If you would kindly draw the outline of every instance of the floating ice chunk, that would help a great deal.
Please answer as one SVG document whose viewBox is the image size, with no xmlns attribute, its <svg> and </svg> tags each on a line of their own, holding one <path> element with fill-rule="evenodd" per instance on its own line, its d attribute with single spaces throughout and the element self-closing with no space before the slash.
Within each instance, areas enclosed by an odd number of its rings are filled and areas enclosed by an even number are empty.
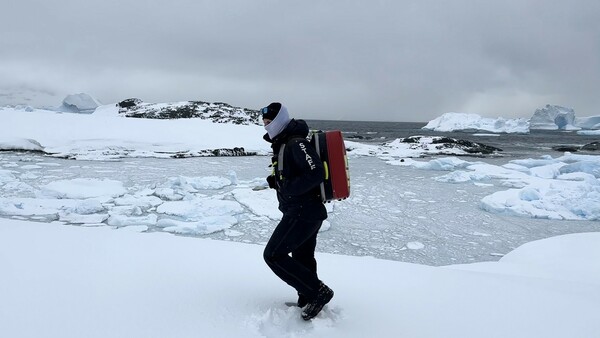
<svg viewBox="0 0 600 338">
<path fill-rule="evenodd" d="M 538 182 L 534 185 L 530 185 L 522 189 L 510 189 L 506 191 L 500 191 L 485 197 L 481 201 L 482 209 L 492 212 L 502 213 L 539 218 L 575 220 L 600 220 L 600 185 L 592 185 L 579 181 L 567 181 L 549 180 Z"/>
<path fill-rule="evenodd" d="M 110 215 L 107 221 L 108 225 L 120 227 L 123 226 L 136 226 L 143 225 L 152 226 L 156 225 L 158 217 L 154 214 L 150 214 L 145 216 L 138 216 L 116 215 Z"/>
<path fill-rule="evenodd" d="M 34 164 L 30 165 L 25 165 L 21 166 L 21 169 L 26 170 L 33 170 L 42 169 L 42 166 L 37 165 L 33 165 Z"/>
<path fill-rule="evenodd" d="M 165 202 L 157 208 L 157 212 L 163 214 L 175 216 L 179 217 L 187 221 L 201 221 L 204 217 L 237 215 L 244 211 L 242 207 L 238 202 L 234 201 L 210 199 L 211 198 L 195 198 L 197 199 L 182 201 L 175 201 Z"/>
<path fill-rule="evenodd" d="M 131 205 L 128 205 L 124 206 L 115 206 L 111 208 L 110 207 L 109 213 L 112 217 L 114 215 L 129 216 L 141 216 L 145 213 L 144 212 L 139 206 Z"/>
<path fill-rule="evenodd" d="M 59 212 L 59 220 L 63 222 L 74 224 L 98 224 L 103 222 L 108 219 L 109 215 L 107 213 L 99 214 L 81 214 L 71 213 Z"/>
<path fill-rule="evenodd" d="M 440 182 L 457 183 L 461 183 L 475 181 L 479 181 L 489 179 L 489 177 L 485 174 L 477 172 L 468 172 L 460 170 L 456 170 L 458 171 L 453 171 L 445 175 L 433 178 L 434 180 Z"/>
<path fill-rule="evenodd" d="M 168 182 L 170 188 L 174 190 L 180 190 L 194 192 L 198 190 L 214 190 L 221 189 L 232 184 L 231 180 L 227 178 L 214 176 L 200 177 L 190 177 L 178 176 L 180 177 L 170 178 Z"/>
<path fill-rule="evenodd" d="M 413 250 L 420 250 L 425 248 L 425 246 L 423 243 L 416 241 L 412 241 L 414 242 L 408 242 L 406 245 L 407 248 Z"/>
<path fill-rule="evenodd" d="M 586 160 L 572 163 L 562 166 L 559 170 L 560 174 L 581 172 L 586 173 L 592 175 L 597 178 L 600 178 L 600 160 L 596 161 L 589 161 Z"/>
<path fill-rule="evenodd" d="M 540 200 L 542 196 L 538 190 L 532 187 L 526 187 L 521 190 L 520 189 L 519 195 L 520 199 L 526 201 L 531 201 Z"/>
<path fill-rule="evenodd" d="M 184 196 L 180 194 L 175 192 L 176 191 L 171 188 L 156 188 L 154 194 L 162 200 L 173 201 L 177 201 L 182 200 Z"/>
<path fill-rule="evenodd" d="M 87 199 L 82 201 L 79 200 L 75 201 L 75 204 L 71 206 L 67 206 L 63 208 L 63 211 L 67 213 L 72 213 L 84 215 L 98 213 L 106 211 L 106 209 L 103 205 L 101 200 L 95 199 Z"/>
<path fill-rule="evenodd" d="M 43 197 L 50 197 L 62 199 L 83 199 L 104 196 L 117 197 L 125 194 L 128 191 L 123 187 L 123 183 L 119 181 L 104 179 L 103 180 L 87 178 L 76 178 L 78 179 L 66 180 L 61 180 L 53 182 L 41 187 L 40 196 Z"/>
<path fill-rule="evenodd" d="M 174 233 L 190 235 L 204 235 L 228 229 L 239 222 L 234 216 L 228 215 L 221 216 L 212 216 L 204 217 L 197 221 L 188 222 L 169 219 L 162 219 L 157 222 L 156 226 L 163 228 L 164 231 Z"/>
<path fill-rule="evenodd" d="M 69 207 L 75 207 L 79 202 L 78 200 L 62 199 L 63 200 L 36 198 L 0 198 L 0 215 L 11 216 L 22 216 L 45 215 L 57 215 L 59 211 Z"/>
<path fill-rule="evenodd" d="M 559 175 L 556 179 L 560 180 L 581 181 L 591 185 L 600 185 L 600 181 L 593 175 L 583 172 L 571 172 L 573 173 L 568 173 Z"/>
<path fill-rule="evenodd" d="M 445 157 L 427 161 L 418 161 L 411 159 L 405 159 L 401 162 L 394 161 L 390 161 L 387 163 L 398 165 L 408 166 L 419 169 L 428 170 L 449 171 L 468 167 L 475 163 L 462 160 L 456 157 Z"/>
<path fill-rule="evenodd" d="M 249 209 L 255 215 L 268 217 L 269 219 L 276 220 L 281 220 L 282 214 L 278 209 L 278 203 L 275 191 L 271 189 L 268 189 L 256 191 L 248 188 L 240 188 L 232 191 L 233 197 L 240 203 Z"/>
<path fill-rule="evenodd" d="M 553 163 L 542 166 L 540 166 L 534 167 L 530 169 L 530 172 L 532 176 L 543 178 L 547 178 L 551 179 L 556 177 L 560 174 L 560 170 L 565 164 L 566 163 L 559 162 L 557 163 Z"/>
<path fill-rule="evenodd" d="M 163 203 L 163 200 L 155 196 L 144 196 L 130 195 L 128 194 L 121 197 L 114 199 L 115 205 L 120 206 L 136 206 L 144 210 L 147 210 L 157 206 Z"/>
</svg>

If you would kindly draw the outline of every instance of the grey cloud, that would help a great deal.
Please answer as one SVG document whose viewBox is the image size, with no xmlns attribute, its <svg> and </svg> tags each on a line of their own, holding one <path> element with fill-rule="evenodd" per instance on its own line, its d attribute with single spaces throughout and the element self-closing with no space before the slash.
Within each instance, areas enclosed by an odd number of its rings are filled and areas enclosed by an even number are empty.
<svg viewBox="0 0 600 338">
<path fill-rule="evenodd" d="M 600 55 L 600 3 L 581 0 L 557 3 L 538 0 L 476 1 L 304 1 L 181 1 L 140 3 L 136 1 L 9 1 L 8 10 L 0 13 L 4 33 L 0 38 L 0 88 L 29 86 L 66 94 L 85 90 L 105 103 L 136 96 L 151 102 L 194 99 L 227 102 L 237 105 L 257 108 L 273 100 L 284 101 L 292 114 L 309 118 L 414 121 L 427 121 L 449 111 L 478 113 L 484 116 L 530 117 L 535 109 L 548 103 L 575 107 L 578 116 L 599 115 Z"/>
</svg>

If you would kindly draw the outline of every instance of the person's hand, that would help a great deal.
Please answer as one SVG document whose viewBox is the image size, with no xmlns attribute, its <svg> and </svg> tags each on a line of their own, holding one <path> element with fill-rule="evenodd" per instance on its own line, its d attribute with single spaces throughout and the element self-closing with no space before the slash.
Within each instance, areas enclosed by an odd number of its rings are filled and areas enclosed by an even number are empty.
<svg viewBox="0 0 600 338">
<path fill-rule="evenodd" d="M 267 180 L 269 187 L 270 188 L 275 189 L 277 188 L 275 176 L 273 175 L 269 175 L 271 176 L 268 176 L 266 180 Z"/>
</svg>

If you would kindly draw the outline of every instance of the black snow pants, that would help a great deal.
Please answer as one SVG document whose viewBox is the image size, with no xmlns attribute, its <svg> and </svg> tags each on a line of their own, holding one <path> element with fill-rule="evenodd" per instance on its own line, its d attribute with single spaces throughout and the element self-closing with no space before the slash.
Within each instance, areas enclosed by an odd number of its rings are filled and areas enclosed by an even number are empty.
<svg viewBox="0 0 600 338">
<path fill-rule="evenodd" d="M 274 231 L 264 250 L 264 258 L 267 264 L 278 277 L 297 290 L 298 293 L 303 295 L 310 299 L 316 298 L 320 284 L 317 274 L 317 263 L 314 256 L 316 246 L 317 234 L 322 224 L 322 220 L 306 220 L 294 217 L 284 215 L 281 221 L 277 226 Z"/>
</svg>

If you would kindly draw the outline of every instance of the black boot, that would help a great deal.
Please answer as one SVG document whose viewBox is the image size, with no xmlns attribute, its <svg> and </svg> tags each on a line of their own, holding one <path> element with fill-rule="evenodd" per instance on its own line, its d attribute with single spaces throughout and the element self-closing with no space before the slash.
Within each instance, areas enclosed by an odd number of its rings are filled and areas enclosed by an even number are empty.
<svg viewBox="0 0 600 338">
<path fill-rule="evenodd" d="M 313 318 L 318 315 L 318 314 L 322 309 L 333 297 L 334 293 L 332 289 L 325 285 L 326 284 L 321 283 L 318 293 L 315 299 L 309 302 L 303 310 L 302 313 L 302 318 L 305 320 L 309 320 Z"/>
<path fill-rule="evenodd" d="M 297 306 L 301 308 L 305 307 L 308 303 L 308 301 L 307 297 L 302 294 L 298 293 L 298 297 Z"/>
</svg>

